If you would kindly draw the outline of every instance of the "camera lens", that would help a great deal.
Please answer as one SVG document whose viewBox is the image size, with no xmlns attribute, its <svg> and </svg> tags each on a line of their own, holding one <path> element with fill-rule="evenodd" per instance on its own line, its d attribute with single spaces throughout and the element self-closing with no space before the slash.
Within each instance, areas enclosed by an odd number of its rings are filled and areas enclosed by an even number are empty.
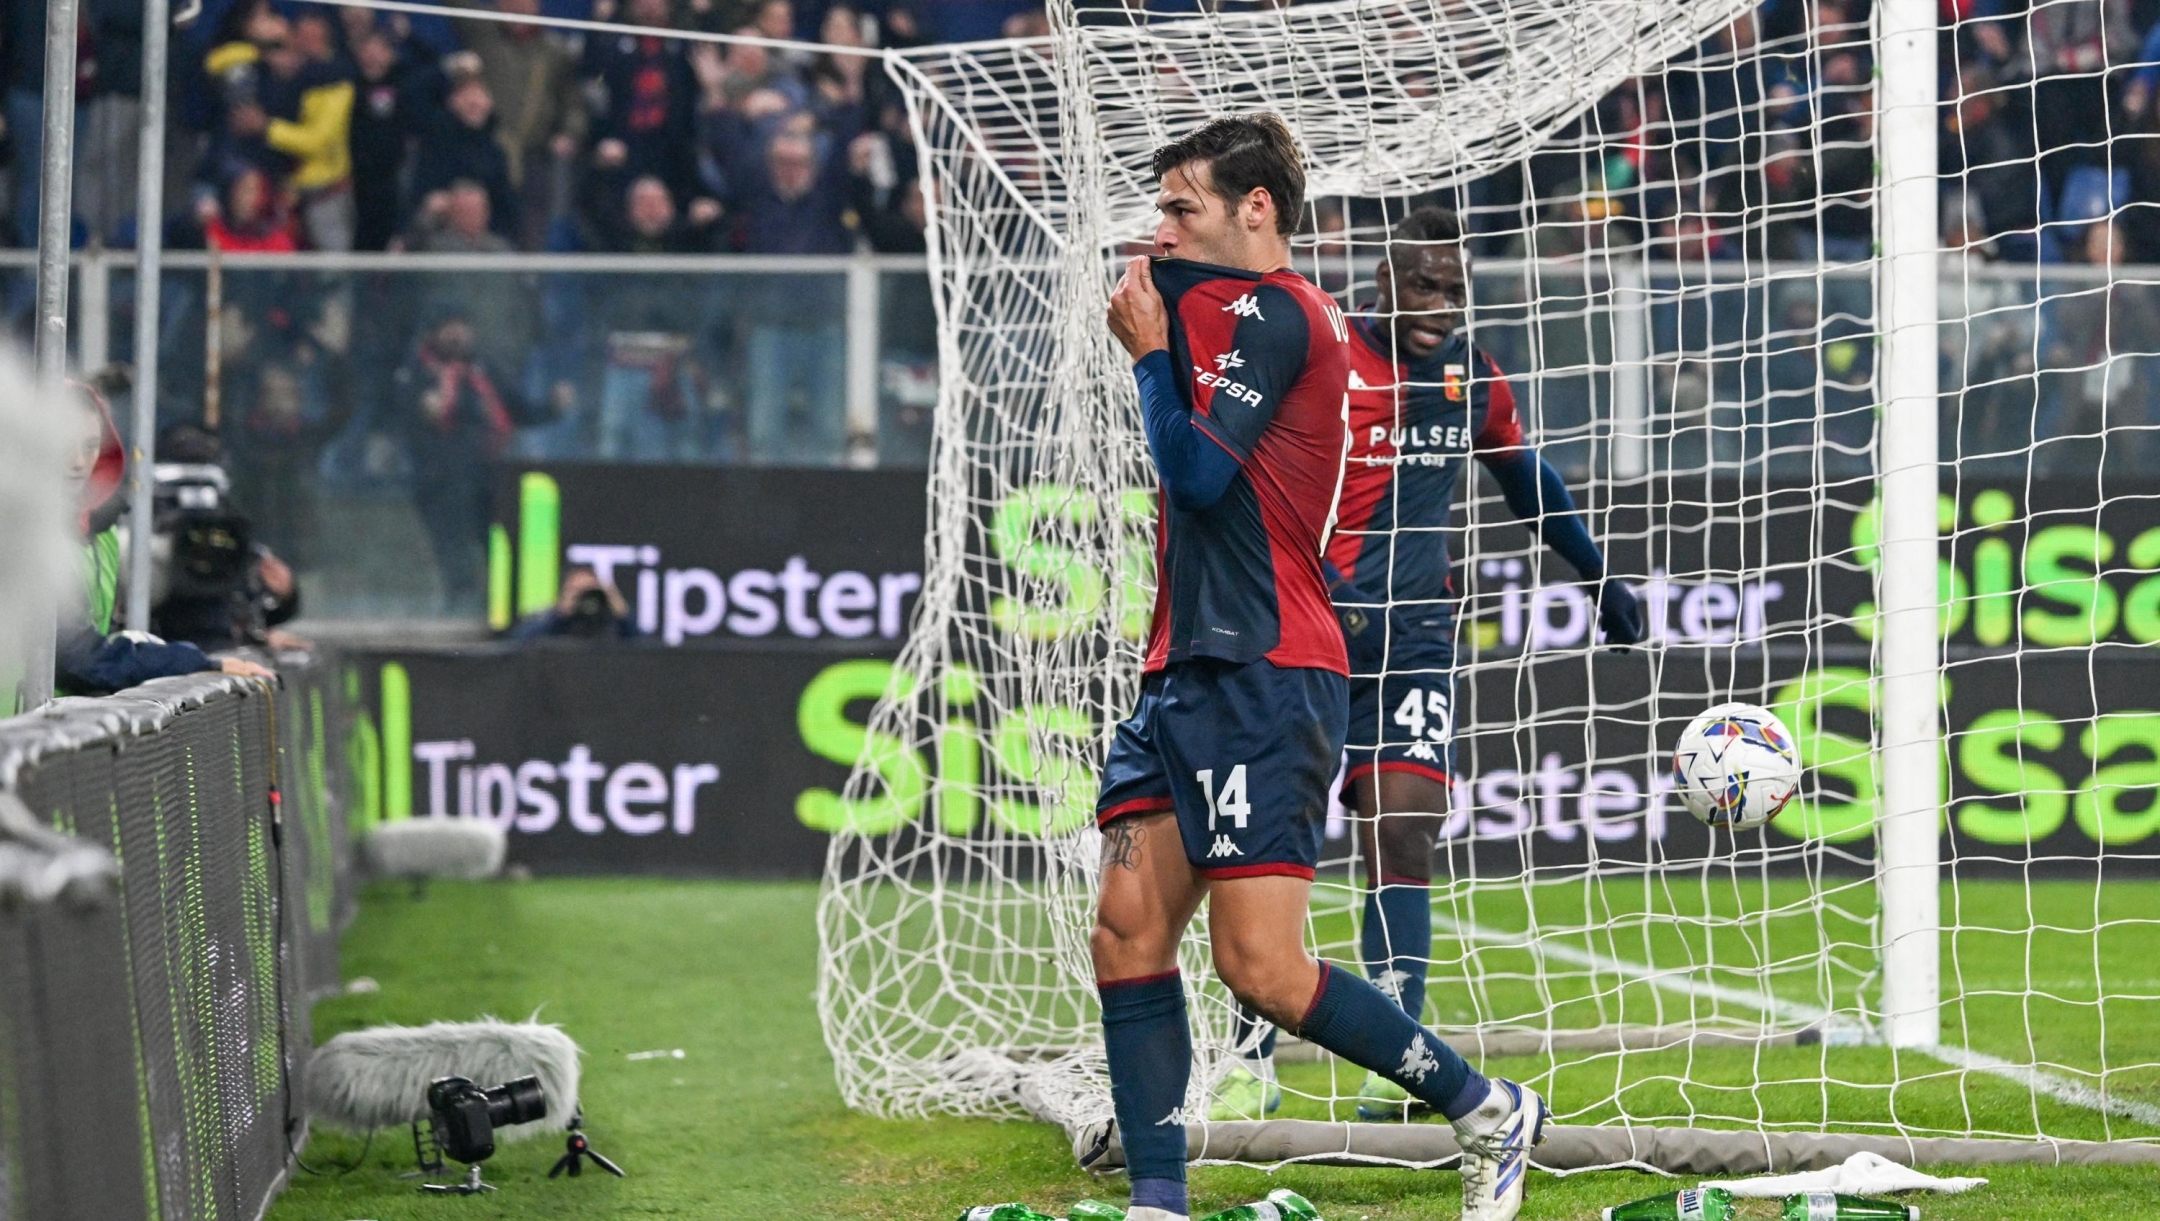
<svg viewBox="0 0 2160 1221">
<path fill-rule="evenodd" d="M 491 1122 L 495 1127 L 538 1121 L 546 1115 L 546 1101 L 540 1081 L 535 1075 L 509 1081 L 494 1089 L 486 1091 Z"/>
</svg>

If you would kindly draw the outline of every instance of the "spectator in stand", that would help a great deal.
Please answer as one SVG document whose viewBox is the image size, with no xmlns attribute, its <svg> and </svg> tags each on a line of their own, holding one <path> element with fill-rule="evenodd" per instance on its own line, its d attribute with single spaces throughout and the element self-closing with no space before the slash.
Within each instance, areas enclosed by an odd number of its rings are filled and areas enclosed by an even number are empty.
<svg viewBox="0 0 2160 1221">
<path fill-rule="evenodd" d="M 2109 70 L 2132 64 L 2141 42 L 2132 18 L 2133 0 L 2061 0 L 2033 6 L 2029 17 L 2031 61 L 2037 73 L 2032 94 L 2041 176 L 2051 196 L 2059 194 L 2064 176 L 2075 165 L 2108 163 L 2111 118 Z"/>
<path fill-rule="evenodd" d="M 303 233 L 312 249 L 350 251 L 355 237 L 355 205 L 351 189 L 350 126 L 354 92 L 353 80 L 337 65 L 311 59 L 282 21 L 275 23 L 259 42 L 229 43 L 212 52 L 212 69 L 232 76 L 251 63 L 259 63 L 250 92 L 240 92 L 227 107 L 227 128 L 244 153 L 268 169 L 281 172 L 295 196 Z"/>
<path fill-rule="evenodd" d="M 543 243 L 548 223 L 567 209 L 569 169 L 587 134 L 587 116 L 578 91 L 575 57 L 551 33 L 536 25 L 464 18 L 458 25 L 478 74 L 494 100 L 497 117 L 496 138 L 505 153 L 510 181 L 517 194 L 520 229 L 514 236 L 521 247 L 535 250 Z M 532 16 L 540 12 L 539 0 L 495 0 L 494 10 L 507 15 Z"/>
<path fill-rule="evenodd" d="M 201 227 L 204 247 L 228 253 L 293 253 L 298 249 L 279 189 L 261 169 L 246 165 L 230 177 L 217 196 L 204 195 L 197 204 L 196 218 Z"/>
<path fill-rule="evenodd" d="M 11 221 L 14 244 L 25 247 L 36 246 L 40 183 L 37 169 L 41 157 L 46 5 L 32 0 L 14 0 L 6 6 L 5 25 L 0 31 L 4 44 L 4 60 L 0 60 L 0 72 L 5 74 L 5 121 L 11 148 Z"/>
<path fill-rule="evenodd" d="M 950 43 L 994 40 L 1005 36 L 1006 22 L 1013 17 L 1042 10 L 1041 0 L 935 0 L 935 2 L 915 6 L 915 13 L 923 21 L 925 41 L 932 43 Z"/>
<path fill-rule="evenodd" d="M 709 129 L 719 115 L 734 115 L 752 124 L 808 108 L 812 95 L 801 79 L 760 45 L 742 43 L 727 44 L 724 50 L 716 44 L 703 43 L 691 49 L 689 59 L 699 89 L 699 126 L 702 138 L 710 143 Z M 758 36 L 755 27 L 746 26 L 735 31 L 738 35 Z M 725 167 L 713 164 L 713 174 L 724 178 Z M 725 182 L 707 182 L 725 193 Z"/>
<path fill-rule="evenodd" d="M 705 196 L 694 200 L 684 216 L 678 218 L 672 195 L 659 177 L 647 175 L 634 181 L 626 193 L 620 224 L 610 228 L 604 235 L 605 248 L 614 252 L 656 254 L 711 254 L 718 249 L 723 210 L 719 203 Z"/>
<path fill-rule="evenodd" d="M 481 587 L 481 553 L 489 520 L 489 463 L 511 440 L 521 409 L 511 384 L 500 378 L 476 352 L 474 326 L 454 305 L 446 304 L 428 319 L 413 353 L 394 378 L 393 415 L 404 434 L 412 464 L 414 503 L 431 540 L 442 587 L 445 611 L 476 611 Z"/>
<path fill-rule="evenodd" d="M 838 276 L 761 278 L 752 291 L 748 336 L 747 446 L 752 461 L 815 465 L 839 463 L 845 442 L 840 378 L 844 348 L 842 282 Z M 761 166 L 741 172 L 736 208 L 743 249 L 756 253 L 839 254 L 853 249 L 853 235 L 844 218 L 846 146 L 834 135 L 822 155 L 814 138 L 798 130 L 784 130 L 767 145 Z"/>
<path fill-rule="evenodd" d="M 890 106 L 898 102 L 888 76 L 865 55 L 828 53 L 817 56 L 810 64 L 807 75 L 821 112 L 841 107 L 858 108 L 864 117 L 860 122 L 865 127 L 880 123 Z M 850 4 L 834 4 L 825 14 L 819 39 L 831 46 L 866 48 L 862 14 Z"/>
<path fill-rule="evenodd" d="M 873 132 L 858 136 L 850 148 L 850 205 L 873 252 L 884 254 L 923 254 L 927 248 L 924 229 L 926 211 L 920 180 L 913 177 L 893 185 L 881 184 L 880 167 L 889 172 L 893 160 L 885 133 Z"/>
<path fill-rule="evenodd" d="M 476 349 L 492 368 L 521 371 L 531 350 L 531 311 L 527 294 L 519 288 L 516 276 L 499 271 L 425 277 L 424 299 L 431 304 L 429 314 L 454 310 L 473 324 L 478 336 Z M 503 254 L 513 252 L 512 244 L 491 226 L 491 201 L 485 186 L 472 179 L 460 178 L 441 191 L 431 194 L 403 243 L 406 250 L 436 254 Z"/>
<path fill-rule="evenodd" d="M 473 178 L 458 178 L 443 190 L 431 193 L 414 219 L 414 225 L 404 243 L 406 249 L 421 253 L 495 254 L 511 252 L 513 246 L 491 225 L 491 199 L 485 186 Z"/>
<path fill-rule="evenodd" d="M 735 218 L 738 249 L 759 254 L 837 254 L 851 252 L 854 242 L 847 216 L 850 144 L 862 129 L 863 110 L 859 102 L 822 106 L 822 124 L 811 113 L 779 111 L 772 90 L 760 90 L 745 97 L 741 104 L 704 113 L 706 148 L 729 188 L 729 207 Z"/>
<path fill-rule="evenodd" d="M 758 36 L 775 40 L 792 40 L 795 36 L 795 21 L 794 10 L 791 0 L 760 0 L 753 5 L 750 25 Z"/>
<path fill-rule="evenodd" d="M 1988 256 L 2032 262 L 2038 253 L 2039 193 L 2033 165 L 2034 150 L 2031 123 L 2006 118 L 2007 92 L 1993 88 L 1994 77 L 1985 67 L 1974 63 L 1961 71 L 1958 104 L 1946 108 L 1938 146 L 1942 193 L 1965 236 L 1986 251 Z"/>
<path fill-rule="evenodd" d="M 698 278 L 675 275 L 647 278 L 611 277 L 599 286 L 598 314 L 607 332 L 607 365 L 602 381 L 597 446 L 602 458 L 647 462 L 695 460 L 708 455 L 703 366 L 698 358 L 697 327 L 710 316 Z M 645 176 L 631 183 L 623 209 L 624 224 L 606 235 L 608 249 L 628 253 L 709 253 L 718 245 L 720 210 L 710 198 L 695 201 L 687 218 L 678 218 L 672 195 L 657 176 Z"/>
<path fill-rule="evenodd" d="M 389 31 L 372 25 L 354 41 L 357 93 L 350 138 L 357 223 L 355 249 L 384 250 L 397 232 L 404 212 L 400 184 L 415 127 L 419 102 L 413 93 L 413 73 Z"/>
<path fill-rule="evenodd" d="M 89 242 L 98 245 L 118 241 L 123 222 L 134 215 L 137 186 L 143 9 L 139 0 L 85 0 L 79 15 L 76 173 L 73 184 L 74 214 L 83 223 Z"/>
<path fill-rule="evenodd" d="M 465 179 L 481 184 L 489 198 L 492 230 L 505 235 L 517 232 L 518 198 L 511 180 L 509 157 L 496 139 L 492 93 L 476 71 L 451 75 L 442 110 L 428 116 L 413 157 L 410 187 L 411 213 L 440 213 L 446 201 L 440 198 L 456 180 Z"/>
<path fill-rule="evenodd" d="M 1874 240 L 1872 206 L 1876 177 L 1874 137 L 1874 105 L 1872 89 L 1839 98 L 1841 111 L 1822 124 L 1819 157 L 1821 259 L 1835 263 L 1861 263 L 1870 257 Z"/>
<path fill-rule="evenodd" d="M 657 176 L 677 199 L 689 198 L 696 187 L 696 111 L 698 91 L 682 40 L 625 34 L 588 34 L 580 74 L 595 85 L 603 102 L 594 115 L 592 161 L 602 197 L 620 198 L 628 183 L 646 175 Z M 673 25 L 667 0 L 630 0 L 625 17 L 629 24 L 665 28 Z"/>
</svg>

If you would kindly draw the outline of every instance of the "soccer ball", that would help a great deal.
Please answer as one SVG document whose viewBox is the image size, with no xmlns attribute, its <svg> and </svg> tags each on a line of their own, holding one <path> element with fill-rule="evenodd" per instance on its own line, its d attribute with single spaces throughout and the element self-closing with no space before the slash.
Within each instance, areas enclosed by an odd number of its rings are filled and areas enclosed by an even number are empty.
<svg viewBox="0 0 2160 1221">
<path fill-rule="evenodd" d="M 1801 766 L 1792 735 L 1772 712 L 1746 703 L 1726 703 L 1712 707 L 1695 718 L 1682 734 L 1673 760 L 1677 790 L 1691 813 L 1706 824 L 1741 830 L 1757 828 L 1774 818 L 1798 792 Z"/>
</svg>

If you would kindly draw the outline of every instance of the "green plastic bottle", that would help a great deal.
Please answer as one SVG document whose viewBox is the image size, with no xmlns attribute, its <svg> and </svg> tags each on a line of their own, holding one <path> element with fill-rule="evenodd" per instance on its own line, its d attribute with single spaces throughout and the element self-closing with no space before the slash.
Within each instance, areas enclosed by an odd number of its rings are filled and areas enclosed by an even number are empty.
<svg viewBox="0 0 2160 1221">
<path fill-rule="evenodd" d="M 978 1206 L 962 1211 L 957 1221 L 1056 1221 L 1056 1219 L 1022 1204 L 1009 1202 L 1005 1203 Z"/>
<path fill-rule="evenodd" d="M 1083 1199 L 1075 1204 L 1070 1211 L 1067 1221 L 1124 1221 L 1125 1210 L 1107 1202 L 1090 1199 Z"/>
<path fill-rule="evenodd" d="M 1601 1221 L 1731 1221 L 1735 1214 L 1733 1196 L 1722 1188 L 1708 1187 L 1681 1191 L 1639 1200 L 1602 1210 Z"/>
<path fill-rule="evenodd" d="M 1787 1196 L 1783 1202 L 1781 1221 L 1919 1221 L 1919 1211 L 1917 1207 L 1889 1200 L 1823 1192 L 1813 1192 Z"/>
<path fill-rule="evenodd" d="M 1300 1195 L 1287 1189 L 1278 1189 L 1269 1193 L 1263 1201 L 1237 1206 L 1208 1215 L 1200 1221 L 1321 1221 L 1319 1213 L 1313 1204 Z"/>
</svg>

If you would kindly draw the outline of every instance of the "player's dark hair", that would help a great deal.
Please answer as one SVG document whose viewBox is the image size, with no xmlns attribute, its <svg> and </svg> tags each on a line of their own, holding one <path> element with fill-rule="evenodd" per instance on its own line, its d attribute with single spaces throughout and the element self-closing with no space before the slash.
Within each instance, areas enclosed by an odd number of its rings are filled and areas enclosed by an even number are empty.
<svg viewBox="0 0 2160 1221">
<path fill-rule="evenodd" d="M 1435 205 L 1427 205 L 1410 212 L 1403 220 L 1392 227 L 1389 236 L 1391 242 L 1431 244 L 1447 244 L 1460 243 L 1463 233 L 1460 217 L 1453 210 Z"/>
<path fill-rule="evenodd" d="M 1285 237 L 1294 232 L 1303 213 L 1305 177 L 1301 154 L 1293 134 L 1277 115 L 1265 113 L 1217 119 L 1154 151 L 1151 168 L 1159 181 L 1174 169 L 1199 161 L 1210 165 L 1214 192 L 1229 203 L 1238 203 L 1255 188 L 1266 188 L 1276 208 L 1278 232 Z"/>
</svg>

